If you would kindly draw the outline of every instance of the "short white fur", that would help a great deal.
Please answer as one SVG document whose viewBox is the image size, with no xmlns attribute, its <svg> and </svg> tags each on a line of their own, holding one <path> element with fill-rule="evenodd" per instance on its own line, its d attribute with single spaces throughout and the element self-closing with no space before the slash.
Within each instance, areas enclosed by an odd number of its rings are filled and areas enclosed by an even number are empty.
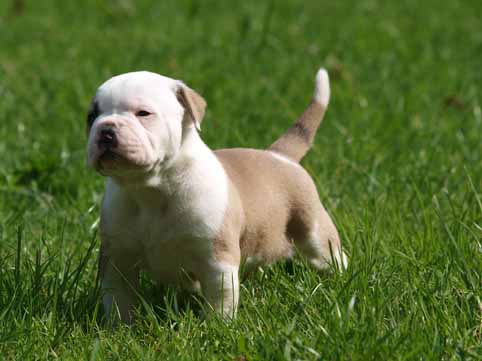
<svg viewBox="0 0 482 361">
<path fill-rule="evenodd" d="M 130 322 L 137 298 L 137 291 L 140 269 L 147 269 L 156 281 L 177 284 L 192 289 L 202 289 L 203 294 L 213 309 L 227 317 L 235 317 L 239 298 L 239 264 L 232 264 L 217 258 L 215 246 L 216 238 L 224 228 L 230 196 L 231 183 L 220 161 L 200 138 L 195 123 L 186 121 L 187 112 L 177 97 L 182 82 L 148 72 L 126 73 L 110 79 L 99 88 L 96 97 L 100 111 L 90 128 L 88 146 L 88 163 L 107 177 L 101 219 L 102 252 L 109 257 L 102 271 L 103 304 L 107 314 L 118 314 L 123 321 Z M 331 262 L 326 245 L 322 245 L 319 224 L 315 222 L 309 238 L 302 243 L 303 251 L 313 266 L 323 270 Z M 99 143 L 100 132 L 106 127 L 114 128 L 118 137 L 117 158 L 103 160 L 104 150 Z M 328 73 L 321 68 L 316 75 L 313 101 L 327 107 L 330 96 Z M 302 169 L 299 164 L 278 153 L 268 152 L 277 161 Z M 346 256 L 340 249 L 334 250 L 335 260 L 342 268 L 346 267 Z M 255 267 L 258 261 L 256 255 L 245 260 L 247 266 Z M 137 116 L 139 109 L 147 110 L 149 116 Z"/>
<path fill-rule="evenodd" d="M 219 263 L 216 259 L 212 242 L 222 226 L 228 200 L 228 179 L 222 166 L 214 154 L 201 140 L 194 126 L 183 126 L 183 112 L 178 111 L 179 105 L 174 95 L 167 96 L 174 84 L 158 76 L 143 72 L 138 74 L 132 73 L 111 79 L 100 88 L 97 95 L 101 110 L 106 109 L 96 120 L 91 128 L 88 145 L 89 164 L 95 163 L 97 134 L 105 123 L 123 130 L 130 129 L 132 136 L 141 146 L 164 155 L 155 160 L 149 160 L 157 165 L 150 169 L 133 170 L 125 177 L 113 170 L 113 175 L 108 175 L 102 209 L 101 234 L 108 246 L 106 251 L 113 261 L 106 266 L 102 286 L 105 293 L 103 300 L 107 313 L 112 313 L 116 305 L 122 320 L 128 321 L 135 297 L 136 280 L 139 268 L 147 268 L 157 281 L 179 284 L 183 284 L 188 273 L 199 274 L 203 292 L 218 312 L 221 307 L 215 296 L 221 281 L 229 292 L 219 299 L 225 308 L 222 312 L 227 315 L 234 313 L 237 305 L 239 286 L 236 266 Z M 151 106 L 162 110 L 161 116 L 151 119 L 156 124 L 140 124 L 129 112 L 136 95 L 137 86 L 129 86 L 132 81 L 144 84 L 142 95 L 144 103 L 163 103 Z M 153 131 L 165 132 L 168 127 L 171 137 L 180 137 L 174 141 L 168 137 L 160 138 Z M 114 265 L 117 256 L 122 258 Z M 130 256 L 126 261 L 125 253 Z"/>
<path fill-rule="evenodd" d="M 326 108 L 328 105 L 330 98 L 330 92 L 329 77 L 327 71 L 321 67 L 317 73 L 315 80 L 314 100 Z"/>
</svg>

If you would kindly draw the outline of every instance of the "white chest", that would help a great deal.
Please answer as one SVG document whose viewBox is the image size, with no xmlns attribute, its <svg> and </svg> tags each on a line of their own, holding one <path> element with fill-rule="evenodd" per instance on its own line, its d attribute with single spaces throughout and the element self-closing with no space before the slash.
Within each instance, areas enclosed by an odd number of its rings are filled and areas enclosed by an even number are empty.
<svg viewBox="0 0 482 361">
<path fill-rule="evenodd" d="M 196 274 L 202 270 L 204 264 L 213 258 L 213 233 L 208 224 L 199 220 L 199 215 L 189 212 L 183 213 L 172 212 L 163 215 L 143 213 L 137 220 L 139 232 L 138 236 L 142 247 L 142 257 L 146 267 L 157 280 L 169 282 L 174 281 L 183 273 L 187 272 Z"/>
<path fill-rule="evenodd" d="M 215 238 L 222 226 L 227 206 L 228 193 L 227 178 L 220 164 L 213 164 L 210 168 L 200 167 L 189 173 L 189 177 L 183 178 L 172 195 L 166 198 L 154 192 L 146 196 L 126 191 L 113 182 L 107 182 L 102 211 L 102 234 L 108 241 L 112 255 L 121 254 L 123 259 L 130 256 L 133 262 L 140 262 L 152 275 L 157 280 L 165 282 L 177 282 L 180 276 L 187 273 L 197 274 L 213 259 Z"/>
</svg>

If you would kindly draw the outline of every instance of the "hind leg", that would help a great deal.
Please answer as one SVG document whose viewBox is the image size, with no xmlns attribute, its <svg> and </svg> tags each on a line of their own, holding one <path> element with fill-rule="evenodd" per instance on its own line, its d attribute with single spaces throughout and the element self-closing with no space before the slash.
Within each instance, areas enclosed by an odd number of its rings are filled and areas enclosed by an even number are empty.
<svg viewBox="0 0 482 361">
<path fill-rule="evenodd" d="M 298 227 L 298 234 L 294 235 L 295 245 L 306 258 L 311 265 L 318 270 L 328 270 L 332 264 L 340 270 L 346 269 L 348 262 L 346 254 L 342 250 L 338 233 L 331 219 L 326 211 L 320 204 L 314 212 L 310 212 L 304 214 Z"/>
</svg>

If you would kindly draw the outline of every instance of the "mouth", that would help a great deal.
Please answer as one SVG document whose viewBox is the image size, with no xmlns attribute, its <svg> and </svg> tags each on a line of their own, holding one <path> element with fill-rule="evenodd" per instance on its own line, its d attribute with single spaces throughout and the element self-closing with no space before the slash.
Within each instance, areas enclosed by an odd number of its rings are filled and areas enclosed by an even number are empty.
<svg viewBox="0 0 482 361">
<path fill-rule="evenodd" d="M 102 152 L 98 159 L 100 163 L 114 161 L 121 157 L 121 156 L 112 150 L 111 149 L 107 149 Z"/>
<path fill-rule="evenodd" d="M 123 163 L 124 157 L 117 153 L 111 149 L 105 149 L 98 157 L 96 163 L 96 169 L 102 173 L 105 173 L 105 171 L 112 170 L 116 168 L 122 164 L 119 163 Z"/>
<path fill-rule="evenodd" d="M 150 164 L 140 164 L 134 162 L 128 158 L 112 149 L 104 149 L 98 157 L 95 163 L 95 168 L 97 172 L 104 176 L 124 175 L 143 173 L 150 171 L 154 165 Z"/>
</svg>

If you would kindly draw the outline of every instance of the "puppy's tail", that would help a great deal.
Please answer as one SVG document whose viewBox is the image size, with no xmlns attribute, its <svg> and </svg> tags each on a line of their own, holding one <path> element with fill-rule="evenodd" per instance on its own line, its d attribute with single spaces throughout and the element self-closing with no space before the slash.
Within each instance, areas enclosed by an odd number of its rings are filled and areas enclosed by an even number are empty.
<svg viewBox="0 0 482 361">
<path fill-rule="evenodd" d="M 277 140 L 269 147 L 269 150 L 276 152 L 289 158 L 294 161 L 299 162 L 311 147 L 317 130 L 324 116 L 329 102 L 330 94 L 329 78 L 326 70 L 322 68 L 317 72 L 315 83 L 315 89 L 313 98 L 307 109 L 289 129 Z"/>
</svg>

